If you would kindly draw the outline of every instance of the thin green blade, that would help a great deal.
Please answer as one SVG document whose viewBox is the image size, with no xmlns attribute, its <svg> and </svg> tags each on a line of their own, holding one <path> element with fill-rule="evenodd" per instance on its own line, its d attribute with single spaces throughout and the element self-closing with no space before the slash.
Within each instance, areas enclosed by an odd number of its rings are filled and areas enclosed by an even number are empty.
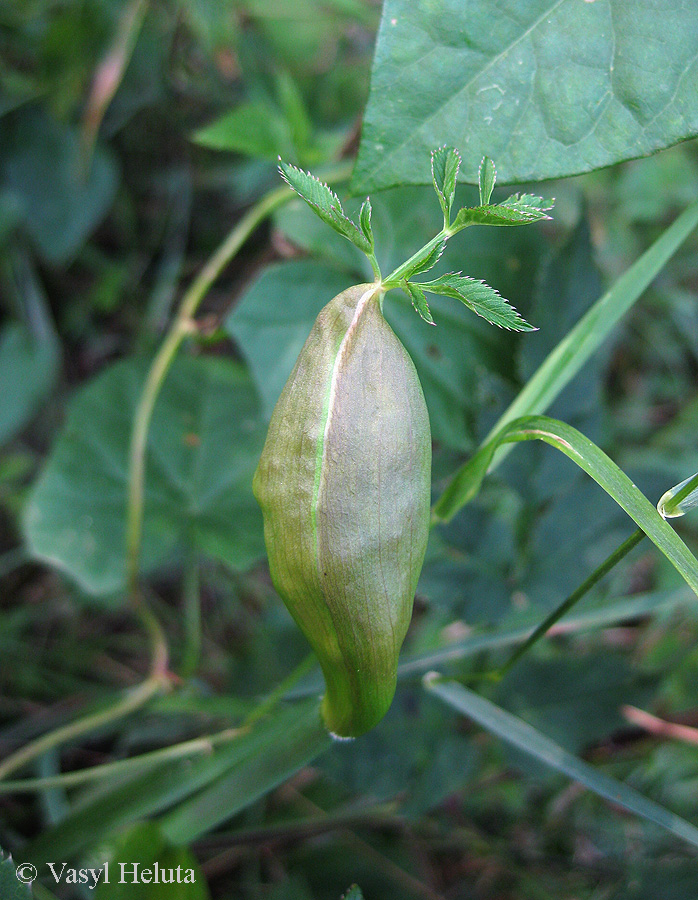
<svg viewBox="0 0 698 900">
<path fill-rule="evenodd" d="M 525 722 L 456 682 L 443 680 L 435 673 L 429 673 L 424 680 L 425 687 L 446 704 L 473 720 L 493 734 L 548 766 L 575 780 L 598 795 L 663 828 L 694 846 L 698 846 L 698 828 L 651 800 L 643 796 L 627 785 L 608 776 L 568 752 Z"/>
</svg>

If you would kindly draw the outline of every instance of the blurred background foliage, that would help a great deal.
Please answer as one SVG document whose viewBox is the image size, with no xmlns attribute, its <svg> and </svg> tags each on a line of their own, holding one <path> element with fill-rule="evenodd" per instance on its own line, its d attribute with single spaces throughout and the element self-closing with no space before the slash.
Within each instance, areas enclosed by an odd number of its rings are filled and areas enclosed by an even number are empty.
<svg viewBox="0 0 698 900">
<path fill-rule="evenodd" d="M 0 755 L 141 680 L 147 663 L 145 641 L 124 604 L 123 522 L 130 423 L 145 364 L 164 333 L 181 292 L 252 201 L 277 185 L 276 156 L 318 170 L 356 152 L 380 8 L 367 0 L 241 0 L 224 4 L 211 0 L 4 0 L 0 16 Z M 334 900 L 357 881 L 367 900 L 537 898 L 691 898 L 698 895 L 696 863 L 683 846 L 515 753 L 422 693 L 418 677 L 403 679 L 390 715 L 374 732 L 350 745 L 336 745 L 298 772 L 311 749 L 293 743 L 294 708 L 243 751 L 252 759 L 288 753 L 291 779 L 266 797 L 254 793 L 264 774 L 251 769 L 248 783 L 218 781 L 201 765 L 200 783 L 216 790 L 146 826 L 137 821 L 179 803 L 173 782 L 108 780 L 68 794 L 64 788 L 0 797 L 0 846 L 21 856 L 27 840 L 37 858 L 188 860 L 200 873 L 195 893 L 163 888 L 159 897 Z M 267 579 L 259 513 L 249 487 L 271 410 L 317 312 L 337 291 L 371 276 L 362 257 L 293 200 L 256 232 L 206 297 L 199 321 L 157 404 L 149 452 L 143 561 L 155 610 L 165 626 L 182 689 L 65 750 L 45 754 L 29 774 L 44 776 L 112 761 L 236 724 L 304 658 L 306 647 Z M 386 300 L 386 315 L 417 363 L 433 429 L 435 491 L 478 444 L 544 357 L 599 296 L 697 195 L 698 148 L 690 141 L 654 156 L 543 186 L 557 201 L 553 223 L 524 229 L 471 229 L 451 241 L 448 265 L 492 284 L 541 330 L 524 336 L 496 330 L 441 297 L 431 304 L 437 328 L 426 327 L 397 291 Z M 693 821 L 698 817 L 698 747 L 649 735 L 622 716 L 627 704 L 698 727 L 695 599 L 666 561 L 645 542 L 584 601 L 588 611 L 625 598 L 647 598 L 653 615 L 634 615 L 620 625 L 547 639 L 499 685 L 482 685 L 483 692 L 571 750 Z M 472 505 L 432 535 L 406 650 L 408 657 L 491 628 L 501 635 L 542 618 L 631 532 L 630 520 L 592 482 L 548 446 L 517 446 Z M 652 501 L 698 469 L 698 239 L 694 234 L 550 411 L 600 444 Z M 409 186 L 372 196 L 379 263 L 388 271 L 429 239 L 441 223 L 432 189 Z M 185 621 L 193 583 L 203 611 L 199 655 Z M 498 660 L 497 650 L 462 659 L 453 671 L 463 677 Z M 678 530 L 693 549 L 698 543 L 695 522 L 682 520 Z M 475 203 L 475 189 L 460 185 L 460 201 Z M 103 885 L 100 900 L 123 896 Z M 59 897 L 83 896 L 49 884 Z M 350 211 L 360 202 L 339 191 Z"/>
</svg>

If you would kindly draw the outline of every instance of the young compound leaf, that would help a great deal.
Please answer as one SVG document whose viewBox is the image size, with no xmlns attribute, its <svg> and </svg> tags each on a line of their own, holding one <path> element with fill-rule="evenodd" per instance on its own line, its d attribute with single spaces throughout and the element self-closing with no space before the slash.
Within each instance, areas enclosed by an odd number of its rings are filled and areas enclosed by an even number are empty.
<svg viewBox="0 0 698 900">
<path fill-rule="evenodd" d="M 479 167 L 479 183 L 480 205 L 483 206 L 488 205 L 496 182 L 496 169 L 493 161 L 484 155 Z"/>
<path fill-rule="evenodd" d="M 460 209 L 452 225 L 454 232 L 469 225 L 477 224 L 498 226 L 523 225 L 544 219 L 550 219 L 546 212 L 552 208 L 554 201 L 526 194 L 520 196 L 516 194 L 499 204 L 494 205 L 490 204 L 478 207 Z"/>
<path fill-rule="evenodd" d="M 411 300 L 414 308 L 424 321 L 431 325 L 435 325 L 424 292 L 420 286 L 404 281 L 401 285 L 402 289 L 407 293 Z"/>
<path fill-rule="evenodd" d="M 357 227 L 355 223 L 345 215 L 338 197 L 329 187 L 314 176 L 280 160 L 279 165 L 280 174 L 287 183 L 316 213 L 325 222 L 336 231 L 344 236 L 365 253 L 372 253 L 373 248 L 365 233 Z"/>
<path fill-rule="evenodd" d="M 520 331 L 533 331 L 538 330 L 522 318 L 516 310 L 494 289 L 485 283 L 458 273 L 448 273 L 433 281 L 419 284 L 420 288 L 426 291 L 458 299 L 474 312 L 494 325 L 511 330 Z"/>
<path fill-rule="evenodd" d="M 371 217 L 372 209 L 369 197 L 367 197 L 361 207 L 359 218 L 361 230 L 368 241 L 373 251 L 374 246 L 374 240 L 371 223 Z"/>
<path fill-rule="evenodd" d="M 461 162 L 461 157 L 458 151 L 453 148 L 444 146 L 433 151 L 431 155 L 431 167 L 434 186 L 447 224 L 450 220 L 450 213 L 455 193 L 457 178 Z"/>
</svg>

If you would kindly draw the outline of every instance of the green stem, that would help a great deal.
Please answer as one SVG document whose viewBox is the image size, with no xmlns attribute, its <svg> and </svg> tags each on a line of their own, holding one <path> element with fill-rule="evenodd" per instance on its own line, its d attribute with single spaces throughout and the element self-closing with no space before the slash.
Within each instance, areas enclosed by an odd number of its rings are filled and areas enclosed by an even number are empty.
<svg viewBox="0 0 698 900">
<path fill-rule="evenodd" d="M 215 746 L 237 738 L 245 730 L 230 728 L 215 734 L 194 739 L 126 759 L 49 777 L 0 782 L 0 794 L 37 792 L 56 787 L 68 788 L 103 778 L 112 777 L 135 771 L 165 762 L 201 754 L 211 753 Z"/>
<path fill-rule="evenodd" d="M 436 247 L 441 243 L 453 235 L 444 229 L 437 235 L 392 272 L 383 282 L 383 287 L 387 290 L 398 287 L 413 264 L 421 258 L 428 252 Z"/>
<path fill-rule="evenodd" d="M 0 781 L 48 751 L 80 736 L 126 716 L 142 707 L 167 686 L 163 675 L 154 673 L 138 686 L 129 692 L 119 701 L 108 708 L 84 717 L 52 731 L 26 745 L 5 759 L 0 765 Z"/>
<path fill-rule="evenodd" d="M 503 666 L 490 675 L 498 680 L 508 673 L 511 669 L 532 646 L 539 641 L 552 626 L 556 623 L 586 594 L 610 571 L 646 536 L 642 529 L 637 529 L 634 533 L 608 556 L 606 560 L 589 575 L 587 579 L 552 612 L 511 655 Z"/>
<path fill-rule="evenodd" d="M 299 664 L 257 707 L 253 709 L 245 719 L 243 725 L 249 727 L 270 712 L 288 692 L 314 665 L 317 661 L 316 657 L 314 653 L 310 653 Z"/>
<path fill-rule="evenodd" d="M 126 524 L 126 544 L 127 584 L 131 598 L 139 598 L 138 585 L 143 523 L 145 470 L 145 452 L 154 406 L 169 369 L 184 338 L 194 330 L 193 317 L 207 292 L 226 266 L 260 224 L 273 212 L 295 196 L 287 186 L 270 191 L 239 221 L 205 265 L 184 295 L 180 307 L 164 340 L 150 367 L 135 413 L 130 443 Z M 324 175 L 325 180 L 335 182 L 346 180 L 351 174 L 352 163 L 349 161 L 338 165 L 330 172 Z"/>
<path fill-rule="evenodd" d="M 312 652 L 247 716 L 239 728 L 228 728 L 219 732 L 156 750 L 134 757 L 63 774 L 41 778 L 25 779 L 0 783 L 0 794 L 28 792 L 35 792 L 55 787 L 69 787 L 189 756 L 210 752 L 219 744 L 228 742 L 249 731 L 253 724 L 269 713 L 302 676 L 306 674 L 316 662 L 316 657 Z M 119 705 L 91 716 L 49 734 L 10 757 L 0 767 L 0 779 L 58 744 L 105 724 L 143 705 L 156 691 L 147 692 L 145 688 L 152 679 L 148 679 Z"/>
<path fill-rule="evenodd" d="M 182 678 L 188 678 L 196 672 L 200 661 L 202 629 L 201 624 L 201 600 L 200 567 L 195 553 L 193 553 L 184 577 L 183 595 L 184 603 L 184 625 L 185 641 L 181 672 Z"/>
</svg>

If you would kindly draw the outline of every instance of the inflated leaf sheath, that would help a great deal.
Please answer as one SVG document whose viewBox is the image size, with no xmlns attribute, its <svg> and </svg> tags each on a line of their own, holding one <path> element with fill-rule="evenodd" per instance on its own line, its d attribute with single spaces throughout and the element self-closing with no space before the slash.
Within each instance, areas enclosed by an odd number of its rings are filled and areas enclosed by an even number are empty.
<svg viewBox="0 0 698 900">
<path fill-rule="evenodd" d="M 329 730 L 339 736 L 356 736 L 370 729 L 384 716 L 394 696 L 399 651 L 410 621 L 413 599 L 426 548 L 430 511 L 431 439 L 427 408 L 412 360 L 382 315 L 376 285 L 362 284 L 343 291 L 320 312 L 273 413 L 265 445 L 254 480 L 254 492 L 262 508 L 271 575 L 276 588 L 318 656 L 327 683 L 322 712 Z"/>
</svg>

